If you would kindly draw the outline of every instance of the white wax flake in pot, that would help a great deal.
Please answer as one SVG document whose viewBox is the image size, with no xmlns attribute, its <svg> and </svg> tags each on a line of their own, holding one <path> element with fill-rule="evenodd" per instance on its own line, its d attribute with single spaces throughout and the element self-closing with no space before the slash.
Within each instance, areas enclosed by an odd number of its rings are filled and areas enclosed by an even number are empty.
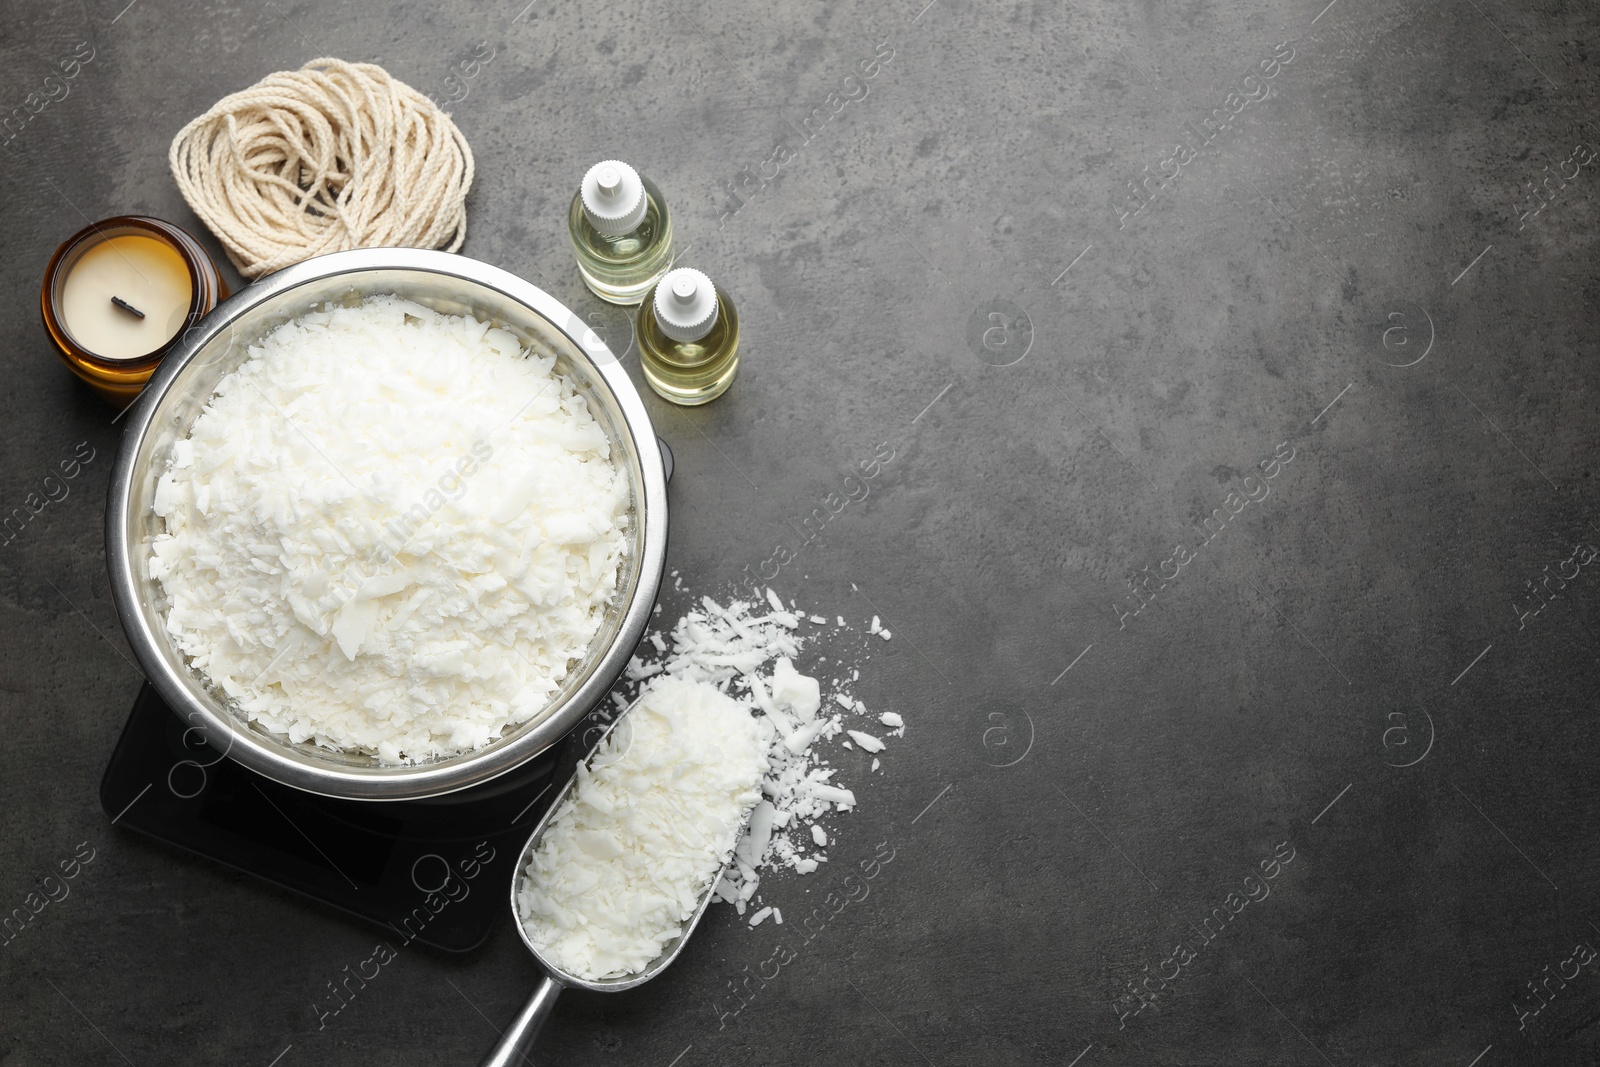
<svg viewBox="0 0 1600 1067">
<path fill-rule="evenodd" d="M 589 980 L 636 973 L 656 958 L 693 913 L 704 890 L 731 854 L 748 810 L 770 830 L 772 805 L 760 800 L 771 727 L 711 684 L 669 676 L 656 681 L 578 773 L 574 788 L 556 811 L 520 882 L 517 909 L 531 940 L 558 967 Z M 748 900 L 738 887 L 718 883 L 719 897 Z M 750 925 L 757 925 L 771 913 L 770 907 L 757 913 Z"/>
<path fill-rule="evenodd" d="M 571 380 L 555 371 L 555 356 L 525 351 L 516 336 L 470 317 L 446 315 L 395 296 L 378 296 L 353 307 L 334 307 L 282 324 L 249 348 L 249 358 L 222 378 L 158 481 L 150 571 L 170 602 L 163 623 L 187 661 L 256 724 L 289 740 L 375 756 L 384 764 L 413 763 L 480 748 L 544 713 L 573 666 L 587 655 L 615 596 L 631 523 L 630 486 L 605 433 Z"/>
<path fill-rule="evenodd" d="M 648 661 L 639 657 L 661 652 L 655 639 L 644 642 L 625 674 L 631 680 L 676 678 L 715 685 L 769 724 L 768 769 L 760 786 L 764 799 L 752 812 L 748 831 L 735 849 L 733 862 L 714 890 L 716 899 L 734 905 L 741 916 L 752 907 L 763 871 L 782 866 L 803 875 L 814 872 L 828 857 L 808 850 L 838 843 L 838 835 L 817 824 L 820 819 L 852 810 L 857 805 L 857 793 L 836 778 L 848 768 L 862 774 L 878 769 L 885 742 L 873 735 L 846 730 L 840 714 L 825 714 L 823 684 L 796 666 L 806 639 L 805 626 L 828 626 L 827 616 L 802 612 L 769 589 L 754 601 L 735 599 L 724 605 L 706 596 L 673 623 L 665 638 L 667 653 Z M 866 706 L 839 687 L 859 682 L 860 670 L 840 669 L 826 697 L 846 714 L 867 714 Z M 828 744 L 852 751 L 834 751 L 841 767 L 829 766 L 820 753 Z M 754 909 L 747 922 L 762 914 L 765 906 Z M 839 632 L 831 627 L 817 636 L 829 637 Z"/>
</svg>

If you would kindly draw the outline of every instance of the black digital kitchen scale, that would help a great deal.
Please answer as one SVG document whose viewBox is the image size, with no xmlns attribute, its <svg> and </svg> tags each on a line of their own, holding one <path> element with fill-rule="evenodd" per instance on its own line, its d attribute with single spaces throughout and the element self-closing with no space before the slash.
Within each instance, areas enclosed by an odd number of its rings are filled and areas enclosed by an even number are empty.
<svg viewBox="0 0 1600 1067">
<path fill-rule="evenodd" d="M 392 933 L 391 944 L 414 940 L 450 952 L 468 952 L 482 945 L 506 911 L 512 867 L 529 833 L 553 797 L 554 774 L 569 755 L 570 743 L 558 744 L 525 765 L 485 784 L 440 797 L 414 801 L 360 802 L 317 796 L 267 779 L 204 744 L 199 731 L 188 727 L 147 683 L 142 687 L 101 782 L 101 804 L 115 825 L 132 829 L 378 924 Z"/>
</svg>

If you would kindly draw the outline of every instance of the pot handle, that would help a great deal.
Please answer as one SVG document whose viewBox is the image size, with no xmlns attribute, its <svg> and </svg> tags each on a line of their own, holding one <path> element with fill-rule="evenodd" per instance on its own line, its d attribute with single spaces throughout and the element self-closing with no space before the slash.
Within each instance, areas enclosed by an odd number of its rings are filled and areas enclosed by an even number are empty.
<svg viewBox="0 0 1600 1067">
<path fill-rule="evenodd" d="M 522 1061 L 532 1046 L 544 1022 L 550 1013 L 563 987 L 551 977 L 545 976 L 514 1021 L 503 1033 L 500 1041 L 492 1052 L 481 1062 L 480 1067 L 509 1067 Z"/>
</svg>

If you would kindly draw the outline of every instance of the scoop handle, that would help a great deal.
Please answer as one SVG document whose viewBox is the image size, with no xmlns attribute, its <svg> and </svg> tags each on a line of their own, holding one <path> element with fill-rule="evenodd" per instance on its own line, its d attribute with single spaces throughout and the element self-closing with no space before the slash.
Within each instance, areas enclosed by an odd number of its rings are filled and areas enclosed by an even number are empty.
<svg viewBox="0 0 1600 1067">
<path fill-rule="evenodd" d="M 551 977 L 546 976 L 528 1000 L 515 1020 L 503 1033 L 500 1041 L 492 1052 L 481 1062 L 480 1067 L 510 1067 L 521 1062 L 531 1048 L 563 987 Z"/>
</svg>

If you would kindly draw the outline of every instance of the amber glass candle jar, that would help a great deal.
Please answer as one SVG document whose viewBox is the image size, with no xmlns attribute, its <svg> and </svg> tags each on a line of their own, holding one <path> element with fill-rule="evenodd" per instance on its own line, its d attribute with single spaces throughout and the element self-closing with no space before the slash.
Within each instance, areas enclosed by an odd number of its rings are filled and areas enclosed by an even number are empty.
<svg viewBox="0 0 1600 1067">
<path fill-rule="evenodd" d="M 89 225 L 65 241 L 51 257 L 41 289 L 41 309 L 45 327 L 67 367 L 113 404 L 124 406 L 137 396 L 174 343 L 230 292 L 209 256 L 192 236 L 173 224 L 144 216 L 120 216 Z"/>
</svg>

